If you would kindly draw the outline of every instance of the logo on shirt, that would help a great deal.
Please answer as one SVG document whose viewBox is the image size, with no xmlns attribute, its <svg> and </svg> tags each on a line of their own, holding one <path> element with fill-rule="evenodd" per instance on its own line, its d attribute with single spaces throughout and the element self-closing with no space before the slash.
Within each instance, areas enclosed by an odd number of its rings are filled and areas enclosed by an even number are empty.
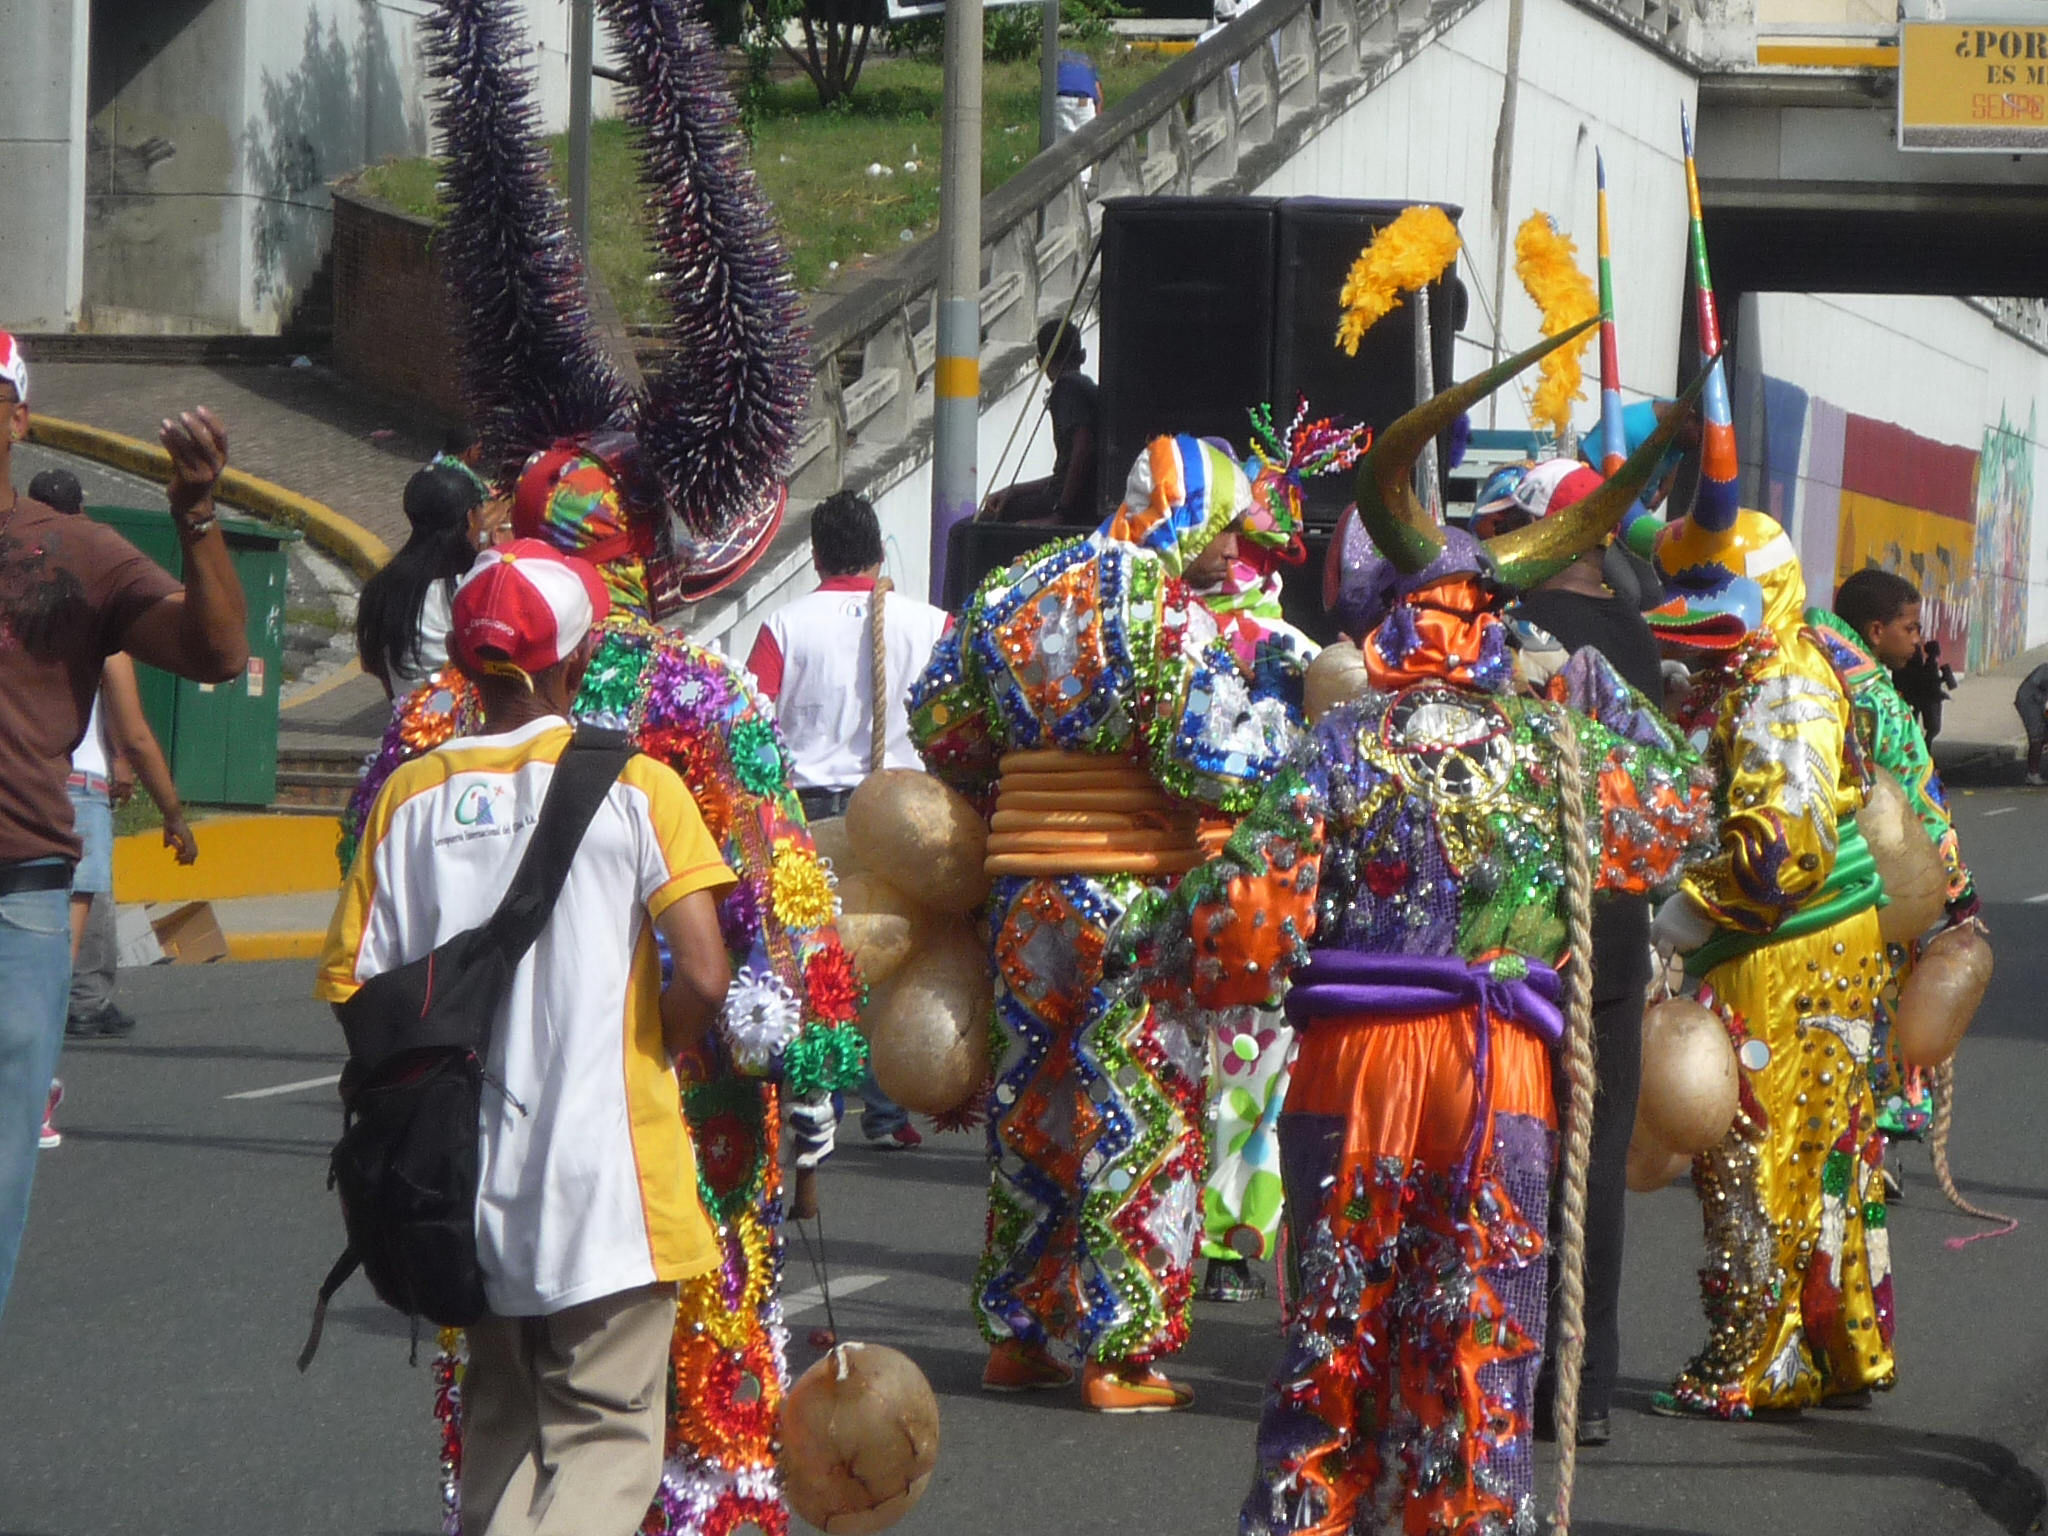
<svg viewBox="0 0 2048 1536">
<path fill-rule="evenodd" d="M 457 824 L 464 827 L 498 826 L 496 805 L 509 793 L 503 786 L 476 784 L 464 789 L 455 802 L 453 815 Z"/>
</svg>

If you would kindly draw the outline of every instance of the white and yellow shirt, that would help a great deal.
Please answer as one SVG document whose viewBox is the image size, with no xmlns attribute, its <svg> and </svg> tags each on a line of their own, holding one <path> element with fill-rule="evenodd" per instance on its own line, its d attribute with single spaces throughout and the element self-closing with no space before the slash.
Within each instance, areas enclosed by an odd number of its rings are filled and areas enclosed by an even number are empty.
<svg viewBox="0 0 2048 1536">
<path fill-rule="evenodd" d="M 671 768 L 643 755 L 631 760 L 590 825 L 546 929 L 520 963 L 495 1024 L 486 1066 L 506 1091 L 487 1090 L 480 1119 L 482 1159 L 476 1230 L 490 1309 L 499 1316 L 539 1316 L 635 1287 L 705 1273 L 719 1260 L 714 1231 L 698 1193 L 695 1161 L 659 1016 L 660 971 L 651 920 L 684 895 L 735 883 L 684 784 Z M 378 795 L 327 937 L 315 992 L 330 1002 L 346 1001 L 367 978 L 407 963 L 490 917 L 513 875 L 572 731 L 554 716 L 505 733 L 457 740 L 398 768 Z"/>
</svg>

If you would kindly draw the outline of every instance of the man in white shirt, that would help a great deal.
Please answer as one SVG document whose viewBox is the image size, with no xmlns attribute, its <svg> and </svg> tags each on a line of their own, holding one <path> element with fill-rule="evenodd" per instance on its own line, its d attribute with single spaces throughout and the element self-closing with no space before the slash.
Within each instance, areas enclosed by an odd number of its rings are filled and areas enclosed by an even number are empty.
<svg viewBox="0 0 2048 1536">
<path fill-rule="evenodd" d="M 878 519 L 867 497 L 843 490 L 820 503 L 813 513 L 811 540 L 819 588 L 778 610 L 763 625 L 746 662 L 763 696 L 772 701 L 791 756 L 792 779 L 811 821 L 842 814 L 851 791 L 869 773 L 877 691 L 872 662 L 871 612 L 884 555 Z M 886 702 L 886 767 L 922 770 L 923 765 L 908 737 L 907 695 L 950 621 L 944 610 L 889 588 L 883 601 L 885 671 L 879 696 Z"/>
<path fill-rule="evenodd" d="M 472 1327 L 462 1406 L 461 1517 L 474 1536 L 630 1536 L 641 1528 L 660 1479 L 668 1392 L 712 1392 L 710 1381 L 670 1378 L 676 1283 L 716 1268 L 723 1250 L 703 1204 L 673 1061 L 715 1020 L 730 978 L 715 900 L 735 882 L 685 785 L 670 767 L 642 754 L 629 761 L 586 831 L 546 927 L 520 962 L 494 1022 L 486 1065 L 500 1092 L 483 1102 L 476 1240 L 490 1313 Z M 376 799 L 328 936 L 316 991 L 338 1005 L 371 977 L 414 960 L 489 918 L 512 879 L 572 731 L 568 716 L 608 600 L 596 569 L 533 540 L 487 552 L 455 594 L 450 649 L 484 698 L 485 734 L 458 739 L 397 769 Z M 665 986 L 656 935 L 667 943 L 674 973 Z"/>
<path fill-rule="evenodd" d="M 820 587 L 777 611 L 763 624 L 746 663 L 761 693 L 772 702 L 788 747 L 792 780 L 809 821 L 842 815 L 853 789 L 868 775 L 873 758 L 876 701 L 883 707 L 884 766 L 922 771 L 923 763 L 909 740 L 906 696 L 951 620 L 944 610 L 887 588 L 877 591 L 884 553 L 879 522 L 868 498 L 845 489 L 822 501 L 813 513 L 811 539 Z M 877 1150 L 910 1150 L 922 1144 L 905 1111 L 882 1096 L 871 1077 L 863 1089 L 863 1134 Z M 873 606 L 881 603 L 883 677 L 875 678 Z"/>
</svg>

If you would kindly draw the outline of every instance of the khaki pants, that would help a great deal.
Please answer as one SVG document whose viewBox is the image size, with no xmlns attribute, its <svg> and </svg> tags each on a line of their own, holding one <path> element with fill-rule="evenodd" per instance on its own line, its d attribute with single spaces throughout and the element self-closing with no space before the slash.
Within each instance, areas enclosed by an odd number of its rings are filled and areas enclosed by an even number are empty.
<svg viewBox="0 0 2048 1536">
<path fill-rule="evenodd" d="M 663 1458 L 666 1388 L 675 1310 L 675 1285 L 661 1284 L 618 1293 L 541 1317 L 485 1318 L 469 1329 L 469 1358 L 463 1382 L 462 1506 L 468 1536 L 631 1536 L 639 1530 L 658 1488 Z"/>
</svg>

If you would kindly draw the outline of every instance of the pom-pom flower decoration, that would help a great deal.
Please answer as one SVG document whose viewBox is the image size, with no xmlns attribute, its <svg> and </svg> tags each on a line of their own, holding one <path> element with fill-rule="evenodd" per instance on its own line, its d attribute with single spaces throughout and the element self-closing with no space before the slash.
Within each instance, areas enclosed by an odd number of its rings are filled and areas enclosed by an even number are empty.
<svg viewBox="0 0 2048 1536">
<path fill-rule="evenodd" d="M 795 1039 L 801 1027 L 801 1007 L 794 993 L 771 971 L 742 967 L 728 989 L 720 1024 L 735 1062 L 743 1071 L 759 1074 L 767 1070 L 773 1059 Z"/>
<path fill-rule="evenodd" d="M 1449 268 L 1461 249 L 1460 237 L 1447 215 L 1433 204 L 1408 208 L 1377 233 L 1353 264 L 1340 295 L 1342 310 L 1335 343 L 1354 357 L 1364 333 L 1402 302 L 1401 295 L 1434 282 Z"/>
<path fill-rule="evenodd" d="M 1542 315 L 1541 334 L 1553 337 L 1599 315 L 1599 302 L 1594 283 L 1578 265 L 1575 241 L 1558 230 L 1550 216 L 1538 210 L 1520 226 L 1515 239 L 1516 274 Z M 1580 341 L 1549 353 L 1539 364 L 1540 379 L 1529 408 L 1534 422 L 1548 426 L 1561 439 L 1571 431 L 1571 403 L 1584 398 L 1581 356 L 1594 338 L 1590 331 Z"/>
<path fill-rule="evenodd" d="M 785 927 L 795 930 L 809 930 L 834 920 L 839 906 L 830 878 L 820 860 L 811 852 L 801 848 L 792 838 L 777 839 L 772 858 L 770 893 L 773 913 Z M 736 746 L 739 732 L 734 732 Z"/>
</svg>

